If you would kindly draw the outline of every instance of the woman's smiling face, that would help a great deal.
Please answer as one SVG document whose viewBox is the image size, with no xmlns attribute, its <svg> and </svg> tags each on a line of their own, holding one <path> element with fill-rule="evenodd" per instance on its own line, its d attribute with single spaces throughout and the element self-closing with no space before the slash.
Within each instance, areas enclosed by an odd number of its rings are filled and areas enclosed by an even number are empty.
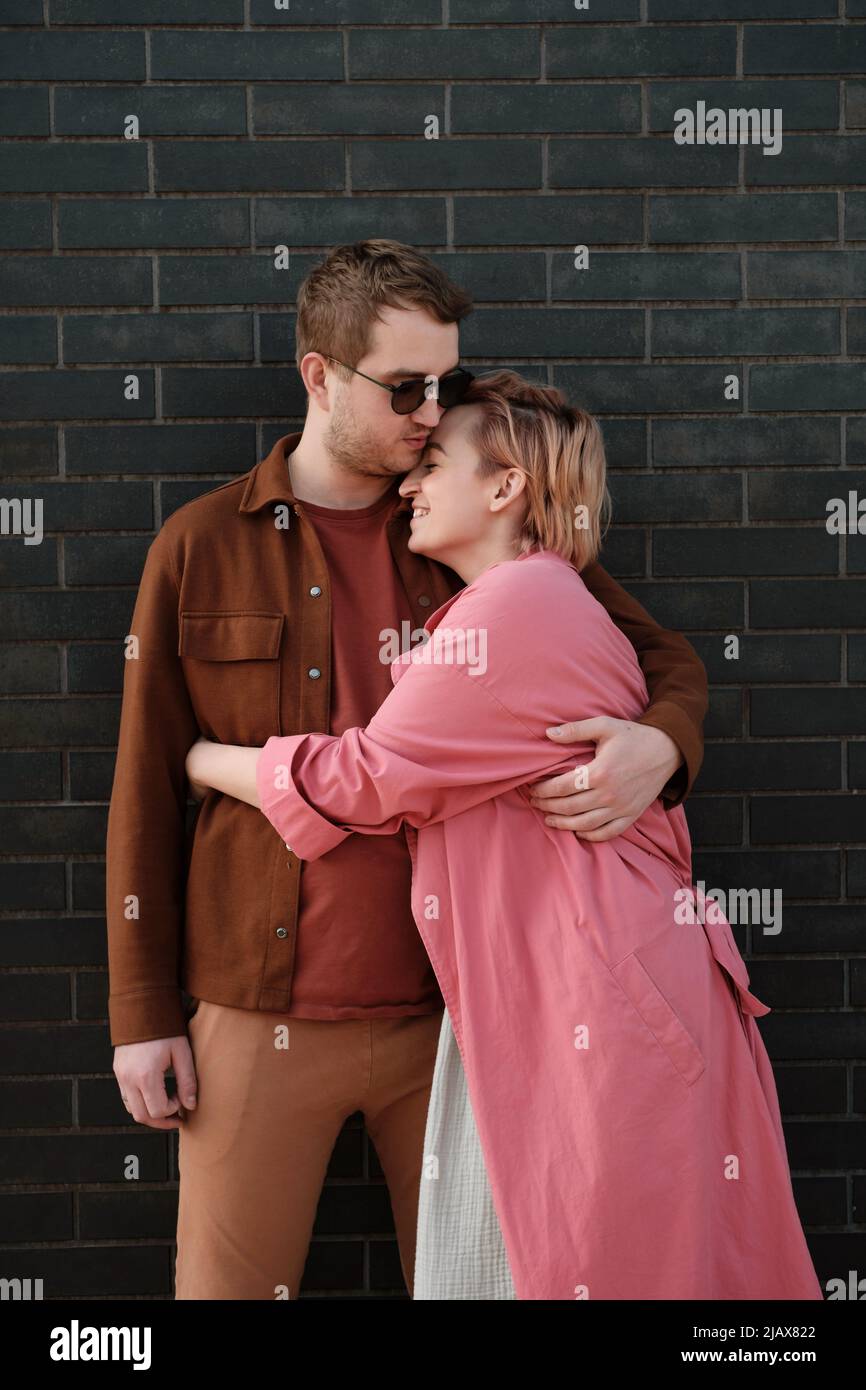
<svg viewBox="0 0 866 1390">
<path fill-rule="evenodd" d="M 482 479 L 477 472 L 481 456 L 469 440 L 469 430 L 482 419 L 482 406 L 469 404 L 450 408 L 433 431 L 418 464 L 402 481 L 398 491 L 414 503 L 409 548 L 449 566 L 466 579 L 466 569 L 480 570 L 497 559 L 514 557 L 516 551 L 503 549 L 520 528 L 526 500 L 518 497 L 523 480 L 515 487 L 515 471 L 500 469 L 496 475 Z M 502 487 L 507 476 L 512 480 L 512 487 Z"/>
</svg>

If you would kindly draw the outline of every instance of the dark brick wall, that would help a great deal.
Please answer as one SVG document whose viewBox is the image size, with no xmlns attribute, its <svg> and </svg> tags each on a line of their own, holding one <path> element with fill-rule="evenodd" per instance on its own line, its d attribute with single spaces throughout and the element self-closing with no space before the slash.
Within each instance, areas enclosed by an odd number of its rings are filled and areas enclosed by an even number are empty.
<svg viewBox="0 0 866 1390">
<path fill-rule="evenodd" d="M 695 0 L 593 0 L 588 12 L 560 0 L 293 0 L 287 13 L 267 0 L 1 0 L 0 35 L 0 443 L 4 497 L 44 497 L 46 535 L 42 545 L 3 544 L 0 858 L 2 1059 L 0 1165 L 4 1273 L 45 1278 L 46 1297 L 171 1297 L 176 1171 L 176 1137 L 123 1124 L 106 1021 L 103 850 L 122 678 L 120 653 L 147 544 L 174 507 L 255 463 L 302 415 L 302 390 L 293 363 L 293 304 L 298 283 L 330 244 L 387 234 L 426 249 L 477 297 L 461 340 L 470 365 L 509 364 L 558 385 L 604 420 L 617 521 L 604 560 L 662 621 L 689 633 L 714 683 L 706 763 L 688 812 L 706 885 L 782 891 L 784 929 L 773 937 L 756 924 L 735 927 L 758 994 L 775 1006 L 761 1026 L 776 1068 L 798 1201 L 821 1278 L 866 1270 L 866 830 L 856 793 L 866 787 L 866 540 L 827 532 L 827 500 L 866 492 L 866 0 Z M 308 1295 L 400 1296 L 400 1274 L 382 1175 L 355 1116 L 334 1153 L 304 1287 Z M 783 149 L 675 142 L 675 111 L 699 103 L 782 111 Z M 124 1155 L 140 1155 L 141 1181 L 122 1180 Z M 589 246 L 589 269 L 575 270 L 573 247 Z M 289 269 L 274 269 L 275 246 L 290 247 Z M 123 398 L 127 374 L 139 377 L 139 399 Z M 140 138 L 123 138 L 129 113 L 139 116 Z M 725 658 L 726 637 L 739 637 L 739 659 Z"/>
</svg>

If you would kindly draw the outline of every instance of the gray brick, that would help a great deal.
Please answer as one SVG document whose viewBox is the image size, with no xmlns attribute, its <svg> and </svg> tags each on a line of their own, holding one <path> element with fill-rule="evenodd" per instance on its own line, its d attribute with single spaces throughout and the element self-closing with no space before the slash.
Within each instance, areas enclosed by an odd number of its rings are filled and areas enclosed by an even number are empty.
<svg viewBox="0 0 866 1390">
<path fill-rule="evenodd" d="M 742 480 L 738 475 L 730 474 L 689 475 L 666 473 L 665 474 L 617 475 L 608 480 L 614 506 L 614 515 L 618 523 L 648 523 L 704 520 L 709 521 L 737 521 L 742 513 Z"/>
<path fill-rule="evenodd" d="M 664 27 L 624 25 L 620 27 L 588 26 L 585 31 L 575 26 L 551 29 L 547 34 L 548 78 L 661 76 L 736 75 L 736 34 L 733 29 L 708 25 Z"/>
<path fill-rule="evenodd" d="M 326 246 L 377 237 L 386 226 L 390 237 L 421 247 L 438 246 L 446 241 L 446 206 L 444 198 L 415 196 L 408 198 L 375 197 L 351 198 L 317 195 L 316 197 L 278 198 L 258 197 L 254 203 L 256 245 Z"/>
<path fill-rule="evenodd" d="M 788 466 L 799 463 L 813 463 L 816 458 L 825 464 L 838 464 L 841 456 L 840 428 L 837 420 L 819 417 L 781 418 L 655 420 L 652 426 L 652 461 L 654 467 L 742 467 L 745 463 L 757 467 Z"/>
<path fill-rule="evenodd" d="M 863 73 L 866 68 L 866 28 L 848 24 L 817 24 L 803 25 L 790 24 L 786 25 L 758 25 L 744 30 L 743 59 L 743 74 L 780 72 L 789 75 L 801 73 Z"/>
<path fill-rule="evenodd" d="M 563 243 L 583 241 L 594 245 L 641 241 L 641 198 L 636 195 L 570 195 L 558 194 L 552 196 L 522 195 L 454 197 L 455 240 L 461 245 L 482 243 L 496 245 L 552 245 L 558 250 Z"/>
<path fill-rule="evenodd" d="M 8 641 L 0 645 L 0 695 L 42 695 L 53 694 L 60 689 L 60 652 L 56 646 L 39 645 L 15 646 Z"/>
<path fill-rule="evenodd" d="M 247 132 L 245 94 L 242 88 L 192 86 L 152 87 L 134 86 L 58 88 L 55 95 L 55 131 L 61 135 L 95 135 L 122 136 L 128 116 L 138 116 L 141 140 L 153 135 L 241 135 Z"/>
<path fill-rule="evenodd" d="M 866 608 L 866 581 L 851 579 L 815 579 L 809 581 L 786 579 L 772 581 L 756 579 L 750 585 L 750 623 L 753 628 L 795 627 L 828 628 L 862 626 L 862 616 Z"/>
<path fill-rule="evenodd" d="M 138 0 L 132 12 L 123 15 L 124 25 L 193 24 L 244 24 L 243 0 L 185 0 L 181 8 L 172 0 Z M 59 25 L 85 25 L 113 24 L 118 22 L 117 4 L 112 0 L 50 0 L 51 23 Z"/>
<path fill-rule="evenodd" d="M 662 185 L 670 187 L 697 186 L 733 186 L 738 182 L 737 149 L 677 145 L 665 138 L 656 136 L 624 139 L 613 137 L 550 139 L 550 183 L 552 188 L 625 187 L 641 188 Z"/>
<path fill-rule="evenodd" d="M 537 186 L 541 181 L 542 149 L 539 140 L 517 140 L 479 141 L 464 139 L 406 141 L 360 140 L 351 142 L 349 149 L 351 163 L 352 185 L 355 189 L 398 190 L 441 188 L 528 188 Z"/>
<path fill-rule="evenodd" d="M 741 242 L 770 241 L 774 242 L 836 240 L 838 235 L 837 197 L 831 193 L 733 193 L 718 195 L 650 195 L 648 199 L 650 224 L 649 241 L 653 243 Z"/>
<path fill-rule="evenodd" d="M 0 80 L 91 81 L 143 81 L 146 77 L 144 35 L 124 30 L 104 33 L 93 31 L 79 33 L 47 30 L 42 32 L 13 33 L 6 35 L 0 53 Z"/>
<path fill-rule="evenodd" d="M 149 535 L 123 536 L 87 536 L 69 536 L 64 547 L 65 553 L 66 583 L 70 588 L 79 585 L 98 585 L 104 583 L 106 575 L 110 575 L 114 584 L 139 584 L 145 557 L 151 539 Z M 112 664 L 116 666 L 117 651 L 111 646 Z"/>
<path fill-rule="evenodd" d="M 723 399 L 724 376 L 737 370 L 736 365 L 721 363 L 712 366 L 696 365 L 667 366 L 661 365 L 609 365 L 587 366 L 557 365 L 554 369 L 554 382 L 591 411 L 658 413 L 666 411 L 707 410 L 736 413 L 742 403 Z"/>
<path fill-rule="evenodd" d="M 35 364 L 55 363 L 57 359 L 57 334 L 55 318 L 43 315 L 15 315 L 0 319 L 0 363 L 5 365 L 30 363 Z"/>
<path fill-rule="evenodd" d="M 145 258 L 117 257 L 112 259 L 83 257 L 72 259 L 18 256 L 8 258 L 0 268 L 0 303 L 4 306 L 19 306 L 44 305 L 51 306 L 113 304 L 150 304 L 152 297 L 152 275 L 150 262 Z"/>
<path fill-rule="evenodd" d="M 845 208 L 845 237 L 849 240 L 866 240 L 866 192 L 849 191 L 844 194 Z"/>
<path fill-rule="evenodd" d="M 46 200 L 26 199 L 11 199 L 3 201 L 3 216 L 0 220 L 0 248 L 33 250 L 50 248 L 52 243 L 50 206 Z"/>
<path fill-rule="evenodd" d="M 638 85 L 616 84 L 606 88 L 593 84 L 584 85 L 547 83 L 541 86 L 490 83 L 483 86 L 459 85 L 454 87 L 451 100 L 451 128 L 455 133 L 508 132 L 548 134 L 554 132 L 596 132 L 615 133 L 641 130 L 641 94 Z"/>
<path fill-rule="evenodd" d="M 27 545 L 19 538 L 8 538 L 4 536 L 5 543 L 0 549 L 0 582 L 5 587 L 22 587 L 33 588 L 46 585 L 57 585 L 58 579 L 57 542 L 49 539 L 43 539 L 39 545 Z M 22 491 L 5 485 L 2 492 L 5 498 L 17 496 Z M 33 494 L 44 495 L 45 489 L 32 487 L 23 491 L 29 496 Z"/>
<path fill-rule="evenodd" d="M 761 472 L 748 474 L 749 517 L 753 520 L 805 520 L 816 519 L 826 521 L 828 500 L 840 498 L 847 502 L 848 492 L 857 488 L 861 497 L 866 496 L 866 473 L 823 470 L 819 471 L 768 474 Z"/>
<path fill-rule="evenodd" d="M 866 735 L 866 705 L 862 691 L 857 689 L 805 688 L 785 687 L 784 698 L 779 698 L 779 692 L 768 688 L 753 691 L 751 698 L 751 730 L 755 735 L 795 736 Z"/>
<path fill-rule="evenodd" d="M 37 495 L 44 499 L 45 532 L 58 532 L 82 530 L 131 529 L 150 526 L 152 522 L 151 489 L 145 482 L 78 482 L 64 481 L 25 487 L 5 485 L 4 494 L 7 498 Z"/>
<path fill-rule="evenodd" d="M 427 117 L 432 113 L 438 117 L 443 128 L 445 93 L 442 86 L 388 84 L 377 87 L 367 84 L 345 86 L 341 83 L 309 85 L 298 83 L 291 86 L 260 86 L 253 89 L 253 128 L 256 134 L 282 134 L 303 135 L 326 134 L 373 135 L 422 135 Z"/>
<path fill-rule="evenodd" d="M 654 355 L 669 357 L 690 355 L 713 356 L 741 355 L 745 356 L 786 355 L 797 353 L 812 355 L 840 353 L 841 349 L 840 317 L 838 309 L 758 309 L 740 308 L 729 310 L 711 308 L 697 315 L 693 310 L 653 310 L 651 322 L 651 349 Z"/>
<path fill-rule="evenodd" d="M 331 32 L 287 32 L 279 35 L 272 32 L 207 32 L 203 30 L 187 34 L 159 29 L 151 34 L 151 79 L 158 80 L 242 81 L 246 82 L 302 80 L 306 81 L 335 80 L 343 77 L 341 35 Z"/>
<path fill-rule="evenodd" d="M 767 156 L 756 146 L 745 147 L 745 180 L 748 185 L 763 185 L 782 184 L 837 185 L 861 181 L 866 157 L 866 137 L 852 134 L 841 136 L 793 135 L 783 134 L 782 146 L 777 155 Z"/>
<path fill-rule="evenodd" d="M 526 28 L 522 30 L 434 30 L 374 29 L 352 31 L 348 38 L 348 76 L 352 81 L 394 77 L 395 72 L 403 79 L 433 80 L 535 78 L 540 77 L 540 31 Z M 342 73 L 332 73 L 328 76 L 342 76 Z"/>
<path fill-rule="evenodd" d="M 35 87 L 15 87 L 0 89 L 0 135 L 6 137 L 35 135 L 49 135 L 49 107 L 47 90 Z"/>
<path fill-rule="evenodd" d="M 726 633 L 695 637 L 694 643 L 712 682 L 720 684 L 731 683 L 752 685 L 757 683 L 803 681 L 838 681 L 841 676 L 841 643 L 838 635 L 798 634 L 758 634 L 733 632 L 739 639 L 739 653 L 736 659 L 726 657 Z M 837 748 L 836 774 L 839 769 Z"/>
<path fill-rule="evenodd" d="M 136 248 L 167 248 L 248 247 L 250 237 L 249 201 L 241 198 L 207 199 L 150 197 L 139 199 L 60 200 L 58 208 L 59 246 L 70 249 L 87 248 L 129 249 Z"/>
<path fill-rule="evenodd" d="M 72 426 L 66 428 L 66 470 L 69 475 L 80 474 L 202 473 L 245 472 L 258 461 L 254 424 L 212 424 L 173 425 L 169 424 Z"/>
<path fill-rule="evenodd" d="M 65 144 L 22 140 L 11 142 L 0 150 L 0 184 L 4 191 L 59 193 L 63 192 L 90 193 L 125 191 L 144 191 L 147 187 L 147 151 L 143 143 L 126 142 L 122 145 L 96 144 L 76 146 L 73 158 L 70 147 Z"/>
<path fill-rule="evenodd" d="M 672 131 L 676 122 L 675 112 L 681 108 L 695 109 L 698 101 L 704 101 L 708 108 L 735 109 L 770 109 L 781 108 L 784 112 L 784 132 L 794 129 L 825 129 L 836 130 L 839 124 L 839 84 L 832 81 L 740 81 L 667 83 L 649 86 L 650 106 L 649 129 L 653 131 Z M 706 14 L 702 5 L 700 18 L 707 19 L 718 17 Z M 761 156 L 766 163 L 773 162 L 779 157 Z M 691 14 L 682 18 L 695 18 L 694 6 Z M 731 0 L 724 0 L 725 8 Z"/>
<path fill-rule="evenodd" d="M 11 371 L 0 376 L 0 420 L 48 419 L 59 420 L 90 418 L 136 419 L 153 417 L 154 409 L 154 388 L 153 371 L 137 368 L 140 396 L 138 400 L 126 399 L 123 370 L 112 370 L 21 372 Z"/>
<path fill-rule="evenodd" d="M 579 24 L 583 21 L 594 21 L 596 17 L 592 11 L 565 13 L 561 0 L 450 0 L 450 19 L 453 24 L 549 22 L 562 23 L 563 19 Z M 639 0 L 607 0 L 605 7 L 605 19 L 610 21 L 625 20 L 637 21 L 640 16 Z"/>
<path fill-rule="evenodd" d="M 150 314 L 70 315 L 64 321 L 64 359 L 66 363 L 107 362 L 130 363 L 182 361 L 251 361 L 253 356 L 252 323 L 250 314 L 236 313 Z"/>
<path fill-rule="evenodd" d="M 461 328 L 461 354 L 468 357 L 499 356 L 575 357 L 642 356 L 644 340 L 644 315 L 637 310 L 553 308 L 539 309 L 487 309 L 476 310 Z"/>
<path fill-rule="evenodd" d="M 816 575 L 835 573 L 838 569 L 838 539 L 827 534 L 823 528 L 740 527 L 709 530 L 657 529 L 654 534 L 653 565 L 655 575 L 745 576 L 789 574 L 794 573 Z"/>
<path fill-rule="evenodd" d="M 297 141 L 191 141 L 165 142 L 155 147 L 154 156 L 156 187 L 160 190 L 255 192 L 289 188 L 330 191 L 343 186 L 344 166 L 341 149 L 331 142 Z"/>
<path fill-rule="evenodd" d="M 848 129 L 866 127 L 866 82 L 847 81 L 845 85 L 845 124 Z"/>
<path fill-rule="evenodd" d="M 251 22 L 256 25 L 302 25 L 306 27 L 340 24 L 441 24 L 441 0 L 329 0 L 324 8 L 319 0 L 291 0 L 291 10 L 276 11 L 272 0 L 250 0 Z M 457 22 L 454 15 L 452 1 L 452 22 Z"/>
<path fill-rule="evenodd" d="M 553 299 L 638 299 L 643 300 L 738 299 L 741 293 L 739 257 L 733 252 L 657 252 L 653 254 L 623 251 L 619 252 L 591 252 L 588 270 L 574 269 L 573 255 L 553 257 Z"/>
<path fill-rule="evenodd" d="M 287 414 L 303 412 L 304 389 L 296 368 L 231 368 L 217 369 L 176 367 L 163 369 L 163 409 L 165 414 L 179 419 L 194 417 L 243 417 L 278 416 L 284 420 Z"/>
<path fill-rule="evenodd" d="M 801 408 L 807 400 L 810 409 L 839 411 L 862 410 L 866 401 L 866 363 L 811 363 L 807 364 L 784 364 L 756 365 L 750 368 L 750 405 L 753 410 L 788 410 Z"/>
<path fill-rule="evenodd" d="M 775 18 L 793 19 L 797 18 L 810 19 L 835 17 L 837 13 L 836 0 L 704 0 L 699 14 L 703 20 L 721 19 L 730 21 L 744 19 L 765 20 Z M 648 18 L 654 22 L 665 20 L 691 20 L 695 18 L 695 7 L 691 0 L 648 0 Z"/>
<path fill-rule="evenodd" d="M 0 21 L 5 26 L 10 26 L 18 24 L 27 25 L 41 24 L 43 17 L 43 9 L 42 0 L 4 0 L 0 8 Z"/>
<path fill-rule="evenodd" d="M 190 304 L 235 304 L 240 303 L 283 304 L 294 299 L 298 285 L 314 262 L 314 257 L 293 255 L 286 270 L 276 269 L 272 252 L 240 256 L 179 256 L 163 255 L 159 261 L 160 301 L 163 306 Z"/>
</svg>

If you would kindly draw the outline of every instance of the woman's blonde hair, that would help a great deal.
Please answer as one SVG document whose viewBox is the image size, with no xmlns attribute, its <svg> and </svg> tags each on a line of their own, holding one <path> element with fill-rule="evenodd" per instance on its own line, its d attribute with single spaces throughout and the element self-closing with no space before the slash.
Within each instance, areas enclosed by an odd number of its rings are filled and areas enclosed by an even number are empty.
<svg viewBox="0 0 866 1390">
<path fill-rule="evenodd" d="M 470 439 L 480 456 L 478 472 L 482 479 L 493 475 L 499 468 L 515 468 L 525 475 L 528 507 L 519 540 L 519 553 L 545 548 L 563 555 L 580 571 L 597 557 L 610 517 L 610 499 L 606 484 L 606 459 L 600 426 L 593 416 L 582 408 L 570 406 L 557 388 L 535 385 L 511 370 L 504 369 L 474 378 L 461 404 L 478 404 L 484 413 L 471 430 Z"/>
</svg>

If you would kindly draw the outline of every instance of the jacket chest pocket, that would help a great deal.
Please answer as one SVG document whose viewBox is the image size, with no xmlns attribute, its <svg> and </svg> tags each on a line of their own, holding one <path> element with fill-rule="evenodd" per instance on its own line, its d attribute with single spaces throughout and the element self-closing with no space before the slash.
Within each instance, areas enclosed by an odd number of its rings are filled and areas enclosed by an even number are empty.
<svg viewBox="0 0 866 1390">
<path fill-rule="evenodd" d="M 664 991 L 665 978 L 681 973 L 681 964 L 678 957 L 684 927 L 676 926 L 677 937 L 673 938 L 670 931 L 634 951 L 611 969 L 611 973 L 685 1084 L 692 1085 L 705 1071 L 705 1058 Z"/>
<path fill-rule="evenodd" d="M 179 650 L 190 698 L 203 733 L 221 742 L 256 746 L 280 731 L 280 651 L 285 615 L 281 613 L 242 611 L 183 611 L 180 616 Z"/>
</svg>

